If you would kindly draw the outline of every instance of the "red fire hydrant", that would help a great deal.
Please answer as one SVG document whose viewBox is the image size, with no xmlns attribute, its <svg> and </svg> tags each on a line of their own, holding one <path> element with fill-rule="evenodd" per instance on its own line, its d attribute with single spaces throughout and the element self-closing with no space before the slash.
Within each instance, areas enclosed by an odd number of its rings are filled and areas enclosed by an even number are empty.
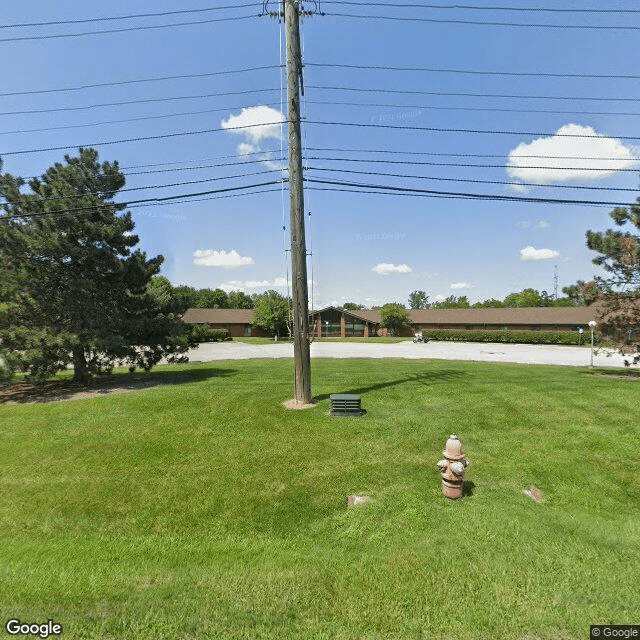
<svg viewBox="0 0 640 640">
<path fill-rule="evenodd" d="M 464 488 L 464 472 L 470 463 L 463 454 L 461 442 L 456 435 L 451 435 L 446 443 L 445 449 L 443 453 L 444 459 L 440 460 L 437 464 L 442 476 L 442 490 L 444 495 L 451 499 L 457 499 L 462 496 Z"/>
</svg>

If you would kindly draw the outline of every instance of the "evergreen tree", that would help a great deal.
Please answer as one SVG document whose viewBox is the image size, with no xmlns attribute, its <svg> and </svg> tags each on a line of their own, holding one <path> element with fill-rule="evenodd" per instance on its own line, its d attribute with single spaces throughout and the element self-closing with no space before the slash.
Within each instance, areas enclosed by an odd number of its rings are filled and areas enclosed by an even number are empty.
<svg viewBox="0 0 640 640">
<path fill-rule="evenodd" d="M 609 215 L 620 229 L 609 229 L 603 232 L 587 231 L 587 247 L 600 254 L 592 261 L 607 273 L 606 277 L 599 276 L 595 278 L 596 287 L 583 287 L 589 302 L 596 303 L 598 330 L 609 336 L 620 353 L 631 357 L 625 360 L 625 364 L 640 362 L 640 236 L 632 232 L 640 229 L 640 197 L 635 204 L 627 208 L 615 208 Z"/>
<path fill-rule="evenodd" d="M 97 150 L 80 148 L 78 157 L 65 156 L 65 163 L 56 163 L 40 177 L 29 180 L 29 192 L 23 192 L 25 180 L 6 174 L 0 178 L 1 209 L 0 268 L 12 270 L 6 306 L 0 315 L 0 336 L 7 366 L 11 371 L 21 370 L 41 379 L 73 364 L 75 381 L 85 382 L 92 374 L 111 370 L 116 363 L 149 369 L 165 356 L 171 361 L 179 360 L 190 345 L 180 321 L 148 285 L 163 261 L 162 255 L 148 260 L 145 253 L 135 248 L 140 240 L 133 233 L 134 225 L 131 214 L 113 200 L 126 181 L 116 162 L 99 163 Z"/>
</svg>

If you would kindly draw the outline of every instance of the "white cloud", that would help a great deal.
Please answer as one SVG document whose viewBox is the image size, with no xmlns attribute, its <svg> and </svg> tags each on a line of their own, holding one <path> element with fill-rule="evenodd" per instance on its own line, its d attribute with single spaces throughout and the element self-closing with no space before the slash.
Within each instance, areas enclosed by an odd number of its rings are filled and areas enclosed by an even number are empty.
<svg viewBox="0 0 640 640">
<path fill-rule="evenodd" d="M 249 155 L 258 151 L 259 150 L 257 146 L 252 144 L 243 142 L 238 145 L 237 149 L 238 155 Z"/>
<path fill-rule="evenodd" d="M 194 264 L 198 266 L 217 267 L 228 269 L 251 265 L 255 263 L 251 257 L 242 257 L 235 249 L 228 252 L 224 250 L 223 251 L 210 250 L 196 250 L 193 255 L 194 259 Z"/>
<path fill-rule="evenodd" d="M 248 280 L 244 281 L 238 280 L 233 280 L 221 283 L 217 287 L 227 292 L 236 290 L 240 290 L 244 291 L 252 289 L 287 289 L 287 280 L 283 277 L 277 277 L 272 280 Z M 310 288 L 311 284 L 309 281 L 308 285 Z"/>
<path fill-rule="evenodd" d="M 546 229 L 551 227 L 551 223 L 547 220 L 541 219 L 538 222 L 534 223 L 528 220 L 523 220 L 515 224 L 517 227 L 525 229 L 532 228 L 540 230 Z"/>
<path fill-rule="evenodd" d="M 392 273 L 410 273 L 412 270 L 410 266 L 406 264 L 400 264 L 396 265 L 388 263 L 383 263 L 376 264 L 372 269 L 372 271 L 380 275 L 389 275 Z"/>
<path fill-rule="evenodd" d="M 458 282 L 450 285 L 451 290 L 460 290 L 469 289 L 473 288 L 474 285 L 471 284 L 466 282 Z"/>
<path fill-rule="evenodd" d="M 237 153 L 242 156 L 257 154 L 254 159 L 263 163 L 271 170 L 278 171 L 286 169 L 286 163 L 274 160 L 274 154 L 262 148 L 261 143 L 269 139 L 280 140 L 281 136 L 281 124 L 285 120 L 283 115 L 279 110 L 263 105 L 243 108 L 239 115 L 233 115 L 226 119 L 221 121 L 221 126 L 229 132 L 243 137 L 244 141 L 237 146 Z"/>
<path fill-rule="evenodd" d="M 442 294 L 438 294 L 434 296 L 433 300 L 436 302 L 441 302 L 445 300 L 446 298 L 447 297 Z"/>
<path fill-rule="evenodd" d="M 632 150 L 624 146 L 619 140 L 599 134 L 591 127 L 574 124 L 567 124 L 558 129 L 554 135 L 546 138 L 539 138 L 528 144 L 522 143 L 510 152 L 506 170 L 511 178 L 543 185 L 566 181 L 580 181 L 599 180 L 613 175 L 618 170 L 636 167 L 640 160 Z M 568 136 L 589 136 L 587 137 L 566 137 Z"/>
<path fill-rule="evenodd" d="M 547 260 L 559 257 L 560 253 L 559 251 L 550 249 L 536 249 L 530 245 L 520 251 L 522 261 L 530 261 Z"/>
<path fill-rule="evenodd" d="M 266 139 L 280 139 L 281 123 L 285 121 L 283 115 L 280 111 L 264 105 L 259 105 L 253 107 L 243 108 L 239 115 L 231 116 L 227 120 L 222 120 L 221 124 L 222 128 L 226 129 L 233 133 L 244 136 L 251 143 L 257 146 L 262 141 Z"/>
</svg>

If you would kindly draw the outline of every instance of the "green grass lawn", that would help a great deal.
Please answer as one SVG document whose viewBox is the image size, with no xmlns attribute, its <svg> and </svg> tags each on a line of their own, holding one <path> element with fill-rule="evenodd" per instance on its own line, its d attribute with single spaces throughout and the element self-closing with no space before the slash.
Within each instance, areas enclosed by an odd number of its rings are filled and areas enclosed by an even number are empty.
<svg viewBox="0 0 640 640">
<path fill-rule="evenodd" d="M 313 360 L 313 386 L 319 405 L 307 411 L 286 411 L 281 403 L 293 396 L 293 363 L 283 360 L 255 360 L 158 368 L 168 373 L 184 372 L 183 382 L 91 399 L 0 407 L 0 610 L 4 618 L 36 623 L 52 619 L 64 625 L 63 639 L 321 639 L 332 640 L 477 639 L 532 640 L 588 637 L 590 623 L 638 623 L 638 578 L 640 567 L 640 430 L 638 418 L 640 380 L 623 372 L 554 367 L 401 360 Z M 466 495 L 457 502 L 443 498 L 436 464 L 449 434 L 458 433 L 469 460 Z M 359 392 L 367 414 L 361 418 L 329 418 L 329 394 Z M 370 494 L 370 503 L 347 509 L 348 494 Z M 522 492 L 533 484 L 547 496 L 538 504 Z"/>
</svg>

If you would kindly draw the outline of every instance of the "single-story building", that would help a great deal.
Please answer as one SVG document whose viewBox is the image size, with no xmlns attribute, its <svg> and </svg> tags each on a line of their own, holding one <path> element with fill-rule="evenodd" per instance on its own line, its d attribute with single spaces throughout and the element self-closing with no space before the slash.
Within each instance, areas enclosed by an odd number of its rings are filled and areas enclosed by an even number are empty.
<svg viewBox="0 0 640 640">
<path fill-rule="evenodd" d="M 411 326 L 401 331 L 400 335 L 410 337 L 419 331 L 442 330 L 519 330 L 576 331 L 581 328 L 587 331 L 589 321 L 595 319 L 595 309 L 588 307 L 535 307 L 529 308 L 428 309 L 424 310 L 407 310 Z M 387 334 L 387 329 L 383 327 L 379 310 L 346 310 L 332 306 L 309 312 L 309 332 L 315 337 L 367 337 Z M 213 329 L 226 330 L 231 337 L 254 336 L 268 336 L 265 331 L 253 325 L 253 309 L 188 309 L 182 318 L 185 323 L 207 325 Z"/>
</svg>

